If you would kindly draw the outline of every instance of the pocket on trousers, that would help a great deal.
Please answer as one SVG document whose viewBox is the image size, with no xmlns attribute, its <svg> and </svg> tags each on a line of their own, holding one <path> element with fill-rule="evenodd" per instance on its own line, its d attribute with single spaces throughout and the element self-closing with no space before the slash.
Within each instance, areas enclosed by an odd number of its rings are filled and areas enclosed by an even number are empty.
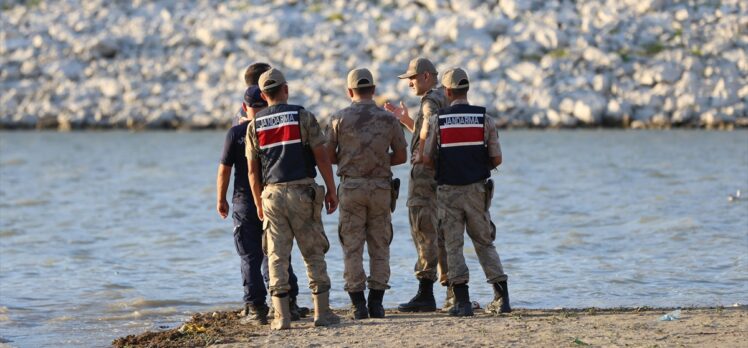
<svg viewBox="0 0 748 348">
<path fill-rule="evenodd" d="M 320 225 L 320 233 L 324 239 L 325 243 L 325 245 L 322 252 L 326 254 L 329 250 L 330 248 L 330 244 L 328 239 L 321 224 Z"/>
<path fill-rule="evenodd" d="M 233 235 L 235 243 L 235 245 L 238 255 L 241 256 L 246 255 L 243 245 L 241 242 L 241 225 L 236 225 L 233 230 Z"/>
<path fill-rule="evenodd" d="M 389 224 L 389 232 L 390 236 L 389 237 L 388 246 L 391 245 L 392 242 L 394 238 L 394 232 L 391 221 Z"/>
<path fill-rule="evenodd" d="M 491 241 L 495 241 L 496 235 L 496 227 L 494 223 L 489 219 L 490 227 L 491 235 L 490 233 Z"/>
<path fill-rule="evenodd" d="M 312 208 L 313 210 L 313 218 L 315 222 L 321 222 L 321 212 L 324 205 L 325 194 L 325 190 L 323 186 L 314 184 L 316 185 L 313 185 L 315 192 L 314 200 Z M 328 245 L 329 248 L 329 242 Z"/>
<path fill-rule="evenodd" d="M 268 229 L 270 225 L 269 221 L 266 217 L 262 222 L 262 248 L 263 254 L 267 256 L 268 255 L 267 242 Z"/>
<path fill-rule="evenodd" d="M 342 220 L 339 219 L 338 226 L 338 234 L 340 245 L 344 248 L 345 246 L 341 232 L 342 230 Z"/>
<path fill-rule="evenodd" d="M 445 208 L 441 207 L 439 203 L 437 203 L 436 212 L 437 221 L 441 222 L 441 221 L 445 220 L 446 216 L 446 212 Z"/>
</svg>

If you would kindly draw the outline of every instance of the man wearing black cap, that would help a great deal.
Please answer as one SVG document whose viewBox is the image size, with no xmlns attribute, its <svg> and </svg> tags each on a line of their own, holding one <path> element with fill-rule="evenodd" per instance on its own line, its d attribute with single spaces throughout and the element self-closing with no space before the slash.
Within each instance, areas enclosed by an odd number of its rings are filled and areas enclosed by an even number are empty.
<svg viewBox="0 0 748 348">
<path fill-rule="evenodd" d="M 412 237 L 418 254 L 418 258 L 414 268 L 416 277 L 419 281 L 418 292 L 410 301 L 399 305 L 398 310 L 402 312 L 424 312 L 437 310 L 432 286 L 437 280 L 437 269 L 439 270 L 441 283 L 446 286 L 447 261 L 444 246 L 438 235 L 435 212 L 436 200 L 436 186 L 433 169 L 423 166 L 420 156 L 422 149 L 419 134 L 424 122 L 439 109 L 446 106 L 446 98 L 441 88 L 437 88 L 437 72 L 432 62 L 425 58 L 419 57 L 410 61 L 406 73 L 397 76 L 401 79 L 408 79 L 410 88 L 416 96 L 420 96 L 420 107 L 414 119 L 410 117 L 407 109 L 401 101 L 399 108 L 387 103 L 383 107 L 395 115 L 405 127 L 412 132 L 411 151 L 412 168 L 408 188 L 408 198 L 407 203 Z M 448 287 L 445 308 L 451 307 L 452 295 Z"/>
<path fill-rule="evenodd" d="M 244 323 L 267 324 L 268 307 L 265 303 L 267 292 L 263 281 L 262 268 L 263 260 L 267 260 L 262 249 L 262 224 L 257 215 L 248 179 L 248 170 L 245 152 L 245 137 L 247 126 L 247 121 L 257 113 L 267 107 L 267 102 L 261 98 L 261 93 L 259 87 L 253 86 L 248 88 L 245 92 L 242 108 L 245 112 L 245 118 L 227 132 L 217 175 L 217 211 L 224 220 L 228 215 L 229 209 L 226 197 L 232 169 L 235 165 L 234 178 L 234 187 L 232 201 L 233 207 L 234 235 L 235 245 L 241 260 L 241 268 L 244 291 Z M 296 300 L 298 292 L 298 285 L 297 278 L 289 262 L 289 281 L 291 288 L 289 292 L 291 304 L 291 320 L 298 320 L 309 312 L 307 308 L 298 308 Z M 254 78 L 255 84 L 259 76 Z"/>
</svg>

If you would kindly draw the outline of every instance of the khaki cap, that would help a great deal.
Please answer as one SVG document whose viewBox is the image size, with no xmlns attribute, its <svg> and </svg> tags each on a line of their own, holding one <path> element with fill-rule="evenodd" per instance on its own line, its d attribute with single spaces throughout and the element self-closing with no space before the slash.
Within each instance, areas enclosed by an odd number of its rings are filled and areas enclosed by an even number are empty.
<svg viewBox="0 0 748 348">
<path fill-rule="evenodd" d="M 469 87 L 469 81 L 467 73 L 463 69 L 459 68 L 451 68 L 445 72 L 442 78 L 442 84 L 445 88 L 450 89 L 461 89 Z"/>
<path fill-rule="evenodd" d="M 433 74 L 438 73 L 432 62 L 426 58 L 422 57 L 418 57 L 410 61 L 407 71 L 405 73 L 398 76 L 401 79 L 409 78 L 418 74 L 429 72 Z"/>
<path fill-rule="evenodd" d="M 258 83 L 261 91 L 265 91 L 274 87 L 276 87 L 286 83 L 285 77 L 279 69 L 272 68 L 261 74 Z"/>
<path fill-rule="evenodd" d="M 371 87 L 374 86 L 374 81 L 371 72 L 367 69 L 363 68 L 359 68 L 350 71 L 347 77 L 347 86 L 352 89 L 357 88 Z"/>
</svg>

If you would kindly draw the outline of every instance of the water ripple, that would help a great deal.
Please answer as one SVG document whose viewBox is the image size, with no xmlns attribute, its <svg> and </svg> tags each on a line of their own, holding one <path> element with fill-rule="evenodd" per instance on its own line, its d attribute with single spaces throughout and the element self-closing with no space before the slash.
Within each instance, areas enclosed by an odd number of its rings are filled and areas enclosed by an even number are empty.
<svg viewBox="0 0 748 348">
<path fill-rule="evenodd" d="M 154 323 L 177 322 L 192 312 L 217 308 L 238 308 L 242 300 L 242 285 L 230 218 L 222 221 L 215 212 L 215 168 L 223 140 L 222 132 L 174 133 L 2 133 L 3 142 L 14 144 L 0 167 L 0 278 L 3 294 L 0 315 L 4 336 L 26 346 L 53 346 L 74 334 L 82 345 L 106 345 L 114 335 L 125 335 L 153 327 Z M 513 302 L 518 307 L 654 306 L 709 305 L 748 303 L 748 245 L 745 238 L 748 221 L 748 200 L 729 203 L 725 197 L 739 189 L 748 193 L 748 132 L 535 132 L 501 132 L 502 146 L 506 161 L 493 177 L 497 190 L 490 210 L 497 228 L 496 245 L 511 283 Z M 392 287 L 385 298 L 385 307 L 392 307 L 412 297 L 418 284 L 412 268 L 416 260 L 405 203 L 403 189 L 392 223 L 396 233 L 391 247 Z M 331 301 L 334 307 L 346 307 L 350 301 L 343 289 L 342 249 L 337 238 L 338 212 L 322 219 L 332 247 L 326 256 L 332 286 Z M 493 297 L 468 237 L 464 246 L 471 277 L 471 298 L 484 304 Z M 299 278 L 301 305 L 312 305 L 302 258 L 295 247 L 292 262 Z M 403 164 L 393 172 L 407 186 L 409 167 Z M 435 288 L 438 303 L 444 300 L 445 289 Z M 19 160 L 34 154 L 34 163 Z"/>
</svg>

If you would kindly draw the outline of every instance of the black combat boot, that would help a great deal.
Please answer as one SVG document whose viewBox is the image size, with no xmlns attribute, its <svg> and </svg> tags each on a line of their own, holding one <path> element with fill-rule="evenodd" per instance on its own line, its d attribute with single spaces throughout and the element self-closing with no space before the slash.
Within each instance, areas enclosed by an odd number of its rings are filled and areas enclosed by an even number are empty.
<svg viewBox="0 0 748 348">
<path fill-rule="evenodd" d="M 351 299 L 352 303 L 351 309 L 349 313 L 353 319 L 365 319 L 369 317 L 368 309 L 367 308 L 366 300 L 363 290 L 358 292 L 348 292 Z"/>
<path fill-rule="evenodd" d="M 459 284 L 453 286 L 453 290 L 455 298 L 455 303 L 453 307 L 448 314 L 451 316 L 456 316 L 460 317 L 467 316 L 473 316 L 472 304 L 469 297 L 469 292 L 467 284 Z"/>
<path fill-rule="evenodd" d="M 487 307 L 487 312 L 496 314 L 507 313 L 511 313 L 512 310 L 510 306 L 507 283 L 506 281 L 501 281 L 493 284 L 494 294 L 494 299 Z"/>
<path fill-rule="evenodd" d="M 385 312 L 382 303 L 385 290 L 378 290 L 370 289 L 368 297 L 368 303 L 367 303 L 369 314 L 371 318 L 385 318 Z"/>
<path fill-rule="evenodd" d="M 292 311 L 294 310 L 298 312 L 300 318 L 306 318 L 310 313 L 310 309 L 307 307 L 302 307 L 298 306 L 296 299 L 296 297 L 291 297 L 291 300 L 290 300 Z"/>
<path fill-rule="evenodd" d="M 296 303 L 296 297 L 289 296 L 289 309 L 291 320 L 292 321 L 299 321 L 301 318 L 299 310 L 299 308 Z"/>
<path fill-rule="evenodd" d="M 398 310 L 401 312 L 432 312 L 436 310 L 436 304 L 433 292 L 433 287 L 434 281 L 431 280 L 421 279 L 419 285 L 418 293 L 407 303 L 403 303 L 398 306 Z"/>
<path fill-rule="evenodd" d="M 240 322 L 243 324 L 258 325 L 265 325 L 269 323 L 267 317 L 269 309 L 267 305 L 263 304 L 259 305 L 255 305 L 251 303 L 246 303 L 244 309 L 241 313 L 243 317 Z"/>
</svg>

